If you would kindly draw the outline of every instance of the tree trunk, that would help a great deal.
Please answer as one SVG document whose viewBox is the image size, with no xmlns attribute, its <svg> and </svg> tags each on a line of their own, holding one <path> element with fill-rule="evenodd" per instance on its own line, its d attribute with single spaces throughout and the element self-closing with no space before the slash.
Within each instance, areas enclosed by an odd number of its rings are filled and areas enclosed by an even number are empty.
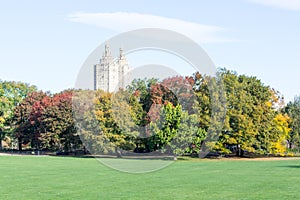
<svg viewBox="0 0 300 200">
<path fill-rule="evenodd" d="M 240 152 L 240 157 L 243 157 L 244 155 L 244 150 L 241 149 Z"/>
<path fill-rule="evenodd" d="M 83 146 L 83 151 L 85 156 L 87 153 L 86 148 L 87 147 Z"/>
<path fill-rule="evenodd" d="M 116 146 L 115 149 L 115 153 L 117 154 L 117 158 L 122 158 L 122 155 L 121 150 L 120 152 Z"/>
<path fill-rule="evenodd" d="M 291 151 L 292 147 L 292 142 L 288 142 L 289 148 Z"/>
<path fill-rule="evenodd" d="M 205 141 L 201 141 L 200 146 L 200 148 L 198 152 L 198 158 L 204 158 L 205 157 L 207 153 L 205 153 L 207 150 L 205 144 L 206 146 Z"/>
<path fill-rule="evenodd" d="M 242 150 L 240 145 L 238 143 L 237 147 L 236 156 L 238 157 L 242 157 L 244 155 L 244 151 Z"/>
<path fill-rule="evenodd" d="M 2 130 L 0 130 L 0 150 L 2 150 L 2 142 L 4 138 L 4 134 Z"/>
<path fill-rule="evenodd" d="M 18 138 L 18 150 L 21 151 L 22 151 L 22 138 Z"/>
<path fill-rule="evenodd" d="M 239 157 L 240 155 L 240 149 L 238 144 L 236 147 L 236 156 Z"/>
</svg>

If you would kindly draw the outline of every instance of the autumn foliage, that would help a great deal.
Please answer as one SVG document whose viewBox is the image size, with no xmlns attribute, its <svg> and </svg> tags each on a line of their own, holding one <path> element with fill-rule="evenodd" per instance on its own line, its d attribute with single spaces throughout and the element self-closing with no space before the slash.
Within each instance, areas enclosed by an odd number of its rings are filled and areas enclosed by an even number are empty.
<svg viewBox="0 0 300 200">
<path fill-rule="evenodd" d="M 67 152 L 87 148 L 93 153 L 113 153 L 119 155 L 130 152 L 140 153 L 165 152 L 176 155 L 185 154 L 200 156 L 201 151 L 212 151 L 222 155 L 231 155 L 243 156 L 247 154 L 260 154 L 285 155 L 300 145 L 298 122 L 299 118 L 300 102 L 290 102 L 286 107 L 279 92 L 265 85 L 258 78 L 241 75 L 225 69 L 220 69 L 216 77 L 208 77 L 198 72 L 190 76 L 185 77 L 177 76 L 168 78 L 164 80 L 150 79 L 136 79 L 127 88 L 115 93 L 110 93 L 102 91 L 66 90 L 56 94 L 45 93 L 25 85 L 14 85 L 15 88 L 20 86 L 19 91 L 24 91 L 21 96 L 6 82 L 1 82 L 1 87 L 6 89 L 6 94 L 2 88 L 0 102 L 1 109 L 0 116 L 0 139 L 4 139 L 9 143 L 16 142 L 19 150 L 26 148 Z M 11 92 L 12 98 L 8 97 Z"/>
</svg>

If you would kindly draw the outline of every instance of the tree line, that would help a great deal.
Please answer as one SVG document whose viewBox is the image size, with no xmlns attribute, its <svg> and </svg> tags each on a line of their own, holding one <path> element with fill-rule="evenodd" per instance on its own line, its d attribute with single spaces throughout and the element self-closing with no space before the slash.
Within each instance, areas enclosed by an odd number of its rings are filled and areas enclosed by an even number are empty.
<svg viewBox="0 0 300 200">
<path fill-rule="evenodd" d="M 99 90 L 95 91 L 69 89 L 56 94 L 40 91 L 35 87 L 24 83 L 8 81 L 0 81 L 0 149 L 3 149 L 2 142 L 4 140 L 5 148 L 28 149 L 69 152 L 81 149 L 87 149 L 92 153 L 109 153 L 119 155 L 130 152 L 141 153 L 164 152 L 176 155 L 199 155 L 204 151 L 212 151 L 222 155 L 233 154 L 243 157 L 246 153 L 268 155 L 289 155 L 299 151 L 300 139 L 299 117 L 300 105 L 300 98 L 296 96 L 294 101 L 285 104 L 280 93 L 269 86 L 264 85 L 260 80 L 253 76 L 239 75 L 235 72 L 225 69 L 219 69 L 216 77 L 210 77 L 198 72 L 190 76 L 183 77 L 177 76 L 162 80 L 152 79 L 135 79 L 126 89 L 122 89 L 115 93 L 110 93 Z"/>
</svg>

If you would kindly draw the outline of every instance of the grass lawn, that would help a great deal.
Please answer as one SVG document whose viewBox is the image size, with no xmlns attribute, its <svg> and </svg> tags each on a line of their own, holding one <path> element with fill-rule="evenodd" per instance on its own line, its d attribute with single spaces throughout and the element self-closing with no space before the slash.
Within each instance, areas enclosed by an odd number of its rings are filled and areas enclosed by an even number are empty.
<svg viewBox="0 0 300 200">
<path fill-rule="evenodd" d="M 219 161 L 213 160 L 203 160 L 177 161 L 171 165 L 155 172 L 143 174 L 132 174 L 116 171 L 102 165 L 96 159 L 88 158 L 50 157 L 26 156 L 0 156 L 0 199 L 103 199 L 215 199 L 300 199 L 300 160 L 252 161 L 223 160 Z"/>
</svg>

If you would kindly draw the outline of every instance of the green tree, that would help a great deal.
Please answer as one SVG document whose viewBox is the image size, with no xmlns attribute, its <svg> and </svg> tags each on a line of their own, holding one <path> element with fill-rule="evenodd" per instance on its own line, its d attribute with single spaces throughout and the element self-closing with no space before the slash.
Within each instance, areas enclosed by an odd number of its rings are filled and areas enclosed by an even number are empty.
<svg viewBox="0 0 300 200">
<path fill-rule="evenodd" d="M 157 148 L 163 151 L 168 151 L 168 153 L 172 153 L 171 148 L 172 147 L 171 142 L 177 134 L 180 127 L 181 117 L 182 113 L 182 109 L 180 105 L 174 106 L 171 102 L 167 103 L 162 107 L 161 112 L 159 119 L 151 124 L 153 130 L 155 134 L 154 139 L 155 137 L 155 144 Z M 173 146 L 174 147 L 175 147 L 175 145 L 176 141 Z M 179 138 L 177 139 L 180 140 Z"/>
<path fill-rule="evenodd" d="M 226 109 L 226 100 L 223 85 L 223 81 L 220 73 L 213 77 L 203 75 L 198 72 L 188 79 L 192 80 L 194 92 L 195 92 L 197 99 L 195 107 L 196 113 L 194 113 L 198 116 L 199 124 L 199 128 L 198 133 L 195 138 L 192 147 L 192 152 L 197 153 L 199 157 L 206 155 L 210 151 L 216 148 L 216 143 L 218 139 L 222 134 L 224 124 Z M 224 150 L 224 148 L 221 149 Z"/>
<path fill-rule="evenodd" d="M 289 133 L 288 143 L 289 145 L 289 149 L 295 149 L 298 151 L 299 151 L 300 145 L 300 96 L 296 96 L 293 101 L 289 102 L 284 109 L 284 113 L 288 114 L 288 115 L 290 118 L 289 128 L 292 130 Z"/>
<path fill-rule="evenodd" d="M 13 128 L 12 123 L 12 119 L 14 114 L 14 110 L 16 106 L 18 106 L 23 99 L 31 92 L 36 91 L 36 87 L 25 83 L 10 81 L 1 81 L 0 79 L 0 151 L 2 148 L 2 141 L 8 133 L 12 133 Z"/>
<path fill-rule="evenodd" d="M 198 154 L 201 149 L 201 146 L 197 146 L 195 145 L 200 145 L 202 140 L 204 140 L 206 135 L 205 135 L 203 130 L 199 126 L 199 120 L 197 115 L 195 114 L 190 114 L 186 111 L 182 113 L 180 119 L 180 125 L 177 132 L 176 133 L 172 138 L 170 144 L 171 149 L 176 159 L 177 154 L 178 155 L 182 155 L 186 153 L 191 153 L 195 152 Z"/>
<path fill-rule="evenodd" d="M 221 69 L 221 75 L 225 89 L 227 102 L 226 105 L 227 111 L 225 120 L 224 129 L 215 148 L 217 150 L 221 152 L 228 153 L 235 151 L 237 156 L 243 156 L 244 152 L 245 151 L 257 153 L 269 153 L 271 145 L 270 140 L 274 129 L 274 125 L 273 121 L 276 114 L 275 110 L 273 106 L 274 94 L 272 90 L 255 77 L 249 77 L 245 75 L 238 75 L 234 72 L 229 71 L 225 69 Z"/>
</svg>

